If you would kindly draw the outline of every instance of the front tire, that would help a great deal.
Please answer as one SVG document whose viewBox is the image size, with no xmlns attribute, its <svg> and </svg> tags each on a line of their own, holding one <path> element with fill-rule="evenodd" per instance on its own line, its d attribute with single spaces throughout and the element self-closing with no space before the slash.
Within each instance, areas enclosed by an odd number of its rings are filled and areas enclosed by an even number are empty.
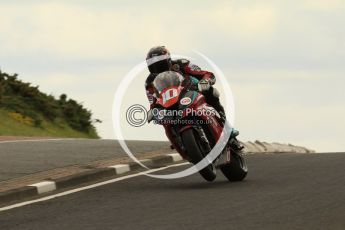
<svg viewBox="0 0 345 230">
<path fill-rule="evenodd" d="M 199 163 L 205 156 L 199 146 L 202 146 L 198 143 L 201 141 L 199 137 L 193 129 L 188 129 L 182 133 L 181 136 L 184 145 L 187 151 L 187 153 L 192 163 L 195 164 Z M 204 179 L 208 181 L 212 181 L 215 180 L 216 176 L 216 170 L 215 165 L 211 164 L 206 167 L 199 171 L 199 172 Z"/>
</svg>

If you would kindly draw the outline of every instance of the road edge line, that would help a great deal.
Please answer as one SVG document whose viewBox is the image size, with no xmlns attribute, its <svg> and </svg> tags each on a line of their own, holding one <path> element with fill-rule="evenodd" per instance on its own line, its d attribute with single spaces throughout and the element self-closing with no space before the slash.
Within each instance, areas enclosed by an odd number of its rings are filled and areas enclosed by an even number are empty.
<svg viewBox="0 0 345 230">
<path fill-rule="evenodd" d="M 48 180 L 40 181 L 36 183 L 3 192 L 0 192 L 0 207 L 4 206 L 12 202 L 17 202 L 24 199 L 32 198 L 36 196 L 49 193 L 58 190 L 65 189 L 88 183 L 90 183 L 125 174 L 140 170 L 144 170 L 146 169 L 134 162 L 126 164 L 118 164 L 102 168 L 98 168 L 92 169 L 88 171 L 64 177 L 53 180 Z M 158 168 L 166 166 L 166 165 L 183 161 L 183 158 L 177 153 L 172 153 L 145 159 L 140 161 L 150 168 Z"/>
</svg>

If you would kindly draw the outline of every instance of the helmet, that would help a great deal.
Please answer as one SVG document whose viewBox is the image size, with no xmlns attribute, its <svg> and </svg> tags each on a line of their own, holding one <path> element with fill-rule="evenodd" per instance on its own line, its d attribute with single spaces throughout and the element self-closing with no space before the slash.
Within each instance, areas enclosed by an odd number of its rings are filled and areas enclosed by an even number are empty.
<svg viewBox="0 0 345 230">
<path fill-rule="evenodd" d="M 170 70 L 171 65 L 171 61 L 170 52 L 164 47 L 166 46 L 158 46 L 150 49 L 147 55 L 146 60 L 148 67 L 148 68 L 151 73 L 158 74 L 162 72 Z"/>
</svg>

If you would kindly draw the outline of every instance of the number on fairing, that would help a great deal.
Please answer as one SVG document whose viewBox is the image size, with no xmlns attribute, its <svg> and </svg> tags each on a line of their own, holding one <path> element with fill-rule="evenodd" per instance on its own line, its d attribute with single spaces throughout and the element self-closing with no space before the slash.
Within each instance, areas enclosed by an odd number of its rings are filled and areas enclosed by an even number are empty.
<svg viewBox="0 0 345 230">
<path fill-rule="evenodd" d="M 165 103 L 171 99 L 176 97 L 178 96 L 178 92 L 177 89 L 173 88 L 172 88 L 170 89 L 169 89 L 162 94 L 163 103 Z"/>
</svg>

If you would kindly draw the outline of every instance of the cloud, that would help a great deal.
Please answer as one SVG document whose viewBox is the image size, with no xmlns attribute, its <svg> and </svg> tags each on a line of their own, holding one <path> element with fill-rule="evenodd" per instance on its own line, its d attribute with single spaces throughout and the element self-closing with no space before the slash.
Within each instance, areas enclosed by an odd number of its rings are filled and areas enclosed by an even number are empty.
<svg viewBox="0 0 345 230">
<path fill-rule="evenodd" d="M 306 0 L 302 1 L 302 3 L 305 8 L 310 10 L 325 11 L 344 10 L 345 8 L 345 2 L 342 0 Z"/>
<path fill-rule="evenodd" d="M 258 4 L 251 5 L 237 6 L 229 2 L 224 3 L 219 5 L 215 5 L 214 8 L 209 9 L 209 12 L 212 12 L 209 18 L 202 16 L 206 13 L 201 11 L 197 18 L 204 19 L 204 24 L 209 24 L 205 27 L 210 28 L 214 27 L 217 35 L 229 37 L 234 37 L 241 41 L 243 39 L 256 42 L 255 41 L 263 39 L 271 38 L 272 34 L 276 30 L 277 16 L 277 9 L 273 7 L 268 5 Z"/>
<path fill-rule="evenodd" d="M 3 71 L 18 72 L 23 80 L 38 84 L 42 90 L 57 96 L 63 92 L 83 103 L 94 112 L 96 118 L 104 120 L 98 127 L 103 137 L 112 137 L 111 111 L 113 95 L 119 82 L 132 67 L 143 60 L 148 49 L 152 46 L 159 44 L 167 45 L 173 53 L 189 55 L 193 49 L 204 53 L 223 69 L 231 84 L 235 93 L 237 112 L 237 124 L 242 133 L 241 138 L 246 139 L 278 140 L 310 145 L 311 148 L 340 150 L 342 144 L 334 145 L 335 139 L 341 144 L 344 128 L 339 121 L 345 114 L 342 108 L 345 99 L 342 88 L 345 69 L 345 32 L 341 29 L 345 20 L 344 9 L 344 1 L 336 0 L 272 1 L 274 0 L 256 1 L 198 1 L 178 2 L 168 5 L 161 1 L 134 2 L 130 1 L 14 1 L 0 2 L 0 62 Z M 147 104 L 143 87 L 146 71 L 133 84 L 130 88 L 125 102 Z M 131 139 L 138 138 L 158 139 L 164 136 L 162 129 L 149 127 L 140 130 L 128 128 L 127 137 Z M 209 65 L 196 62 L 207 69 Z M 326 130 L 325 134 L 314 130 Z"/>
<path fill-rule="evenodd" d="M 185 4 L 181 6 L 176 6 L 175 9 L 163 11 L 153 6 L 152 8 L 142 3 L 142 8 L 128 7 L 124 9 L 116 7 L 106 8 L 92 8 L 81 5 L 59 2 L 38 2 L 30 4 L 5 4 L 0 7 L 2 37 L 1 49 L 3 54 L 20 56 L 37 54 L 46 55 L 52 55 L 68 58 L 101 58 L 119 55 L 127 55 L 139 52 L 144 53 L 151 46 L 164 42 L 177 46 L 183 50 L 193 45 L 200 46 L 206 44 L 198 37 L 205 36 L 210 32 L 215 33 L 221 37 L 235 36 L 239 39 L 247 39 L 254 40 L 272 32 L 275 20 L 275 13 L 273 9 L 265 6 L 243 7 L 236 8 L 227 3 L 223 3 L 212 5 L 211 9 L 200 7 L 195 9 L 194 4 Z M 178 16 L 175 12 L 181 12 Z M 144 7 L 148 11 L 142 10 Z"/>
</svg>

